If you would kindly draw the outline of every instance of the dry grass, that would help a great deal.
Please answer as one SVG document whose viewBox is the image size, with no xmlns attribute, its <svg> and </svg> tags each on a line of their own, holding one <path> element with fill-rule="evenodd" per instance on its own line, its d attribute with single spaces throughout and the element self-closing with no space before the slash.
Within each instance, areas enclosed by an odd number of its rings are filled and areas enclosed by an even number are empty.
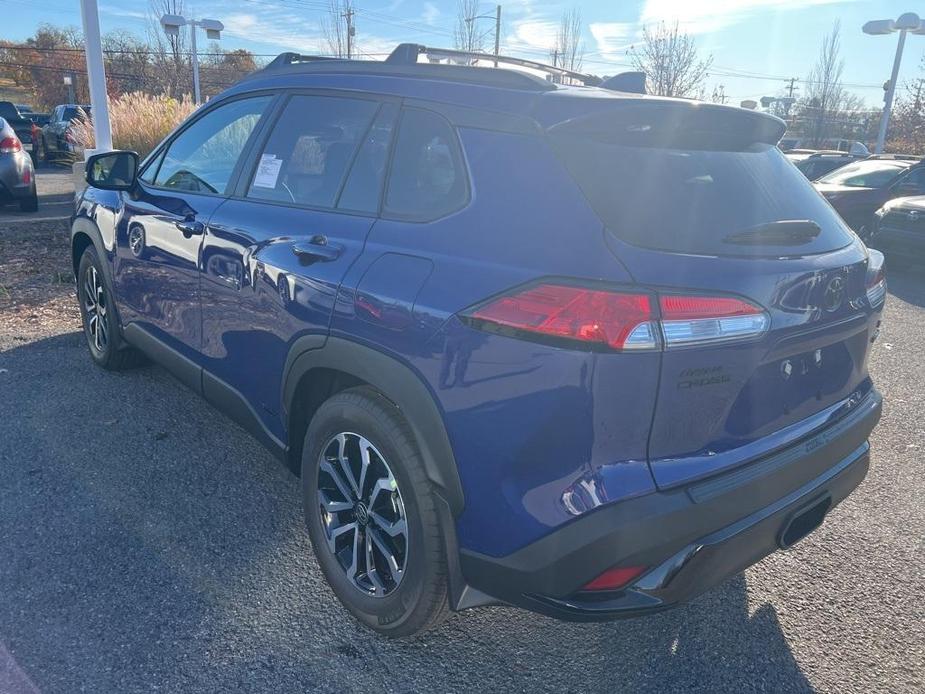
<svg viewBox="0 0 925 694">
<path fill-rule="evenodd" d="M 123 95 L 110 101 L 110 117 L 112 128 L 113 144 L 116 149 L 131 150 L 144 157 L 195 109 L 192 99 L 188 97 L 177 99 L 164 96 L 153 96 L 138 92 Z M 89 121 L 83 119 L 71 126 L 71 133 L 77 143 L 84 148 L 92 148 L 94 144 L 93 130 Z"/>
</svg>

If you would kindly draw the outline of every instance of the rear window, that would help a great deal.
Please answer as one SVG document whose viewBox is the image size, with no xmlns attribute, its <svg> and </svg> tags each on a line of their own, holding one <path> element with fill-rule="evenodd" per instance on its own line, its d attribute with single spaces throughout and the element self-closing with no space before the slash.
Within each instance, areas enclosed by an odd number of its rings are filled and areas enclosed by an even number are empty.
<svg viewBox="0 0 925 694">
<path fill-rule="evenodd" d="M 746 249 L 725 239 L 731 235 L 782 220 L 811 220 L 821 227 L 819 235 L 790 249 L 775 246 L 773 252 L 823 253 L 845 246 L 853 240 L 834 212 L 799 171 L 785 157 L 777 147 L 767 143 L 753 144 L 735 152 L 712 149 L 682 149 L 633 146 L 570 133 L 551 135 L 552 142 L 590 202 L 609 229 L 621 239 L 633 245 L 667 251 L 714 255 L 756 254 L 759 244 Z"/>
<path fill-rule="evenodd" d="M 88 118 L 91 116 L 91 109 L 88 105 L 83 107 L 67 107 L 64 109 L 63 120 L 68 121 L 74 120 L 83 115 Z"/>
<path fill-rule="evenodd" d="M 908 167 L 880 161 L 860 161 L 843 167 L 821 178 L 818 182 L 854 187 L 880 188 L 886 185 Z"/>
</svg>

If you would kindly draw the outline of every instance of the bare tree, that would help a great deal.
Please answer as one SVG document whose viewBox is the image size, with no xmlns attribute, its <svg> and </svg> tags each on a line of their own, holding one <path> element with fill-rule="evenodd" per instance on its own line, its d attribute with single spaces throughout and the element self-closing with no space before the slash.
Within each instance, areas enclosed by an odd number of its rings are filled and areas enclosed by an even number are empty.
<svg viewBox="0 0 925 694">
<path fill-rule="evenodd" d="M 584 46 L 582 40 L 582 16 L 580 8 L 575 7 L 563 13 L 556 36 L 554 49 L 550 53 L 554 65 L 577 72 L 581 71 L 584 58 Z"/>
<path fill-rule="evenodd" d="M 352 0 L 329 0 L 329 6 L 321 21 L 322 32 L 328 53 L 334 57 L 341 58 L 352 58 L 357 52 L 353 34 L 353 18 L 355 11 Z"/>
<path fill-rule="evenodd" d="M 902 92 L 898 94 L 896 102 L 892 112 L 888 136 L 887 151 L 904 152 L 919 154 L 925 152 L 925 77 L 921 76 L 906 84 Z M 925 56 L 920 63 L 920 69 L 925 71 Z"/>
<path fill-rule="evenodd" d="M 839 114 L 858 105 L 856 97 L 846 92 L 842 84 L 842 77 L 844 62 L 840 54 L 840 21 L 836 20 L 831 31 L 823 40 L 817 60 L 805 82 L 805 94 L 800 106 L 802 114 L 808 121 L 807 135 L 813 145 L 818 146 L 838 129 Z"/>
<path fill-rule="evenodd" d="M 663 22 L 657 25 L 644 27 L 641 45 L 632 47 L 628 54 L 635 69 L 646 73 L 649 93 L 662 96 L 685 97 L 692 98 L 704 95 L 704 84 L 713 60 L 712 56 L 701 59 L 693 37 L 679 30 L 679 24 L 669 25 Z"/>
<path fill-rule="evenodd" d="M 458 4 L 456 26 L 454 30 L 454 43 L 457 50 L 472 52 L 484 52 L 485 42 L 485 34 L 479 31 L 476 19 L 480 13 L 480 0 L 459 0 Z"/>
<path fill-rule="evenodd" d="M 178 97 L 192 92 L 192 79 L 190 53 L 188 45 L 188 30 L 181 30 L 175 35 L 166 35 L 160 24 L 160 17 L 165 14 L 183 15 L 186 8 L 185 0 L 149 0 L 148 38 L 153 54 L 154 73 L 160 90 L 169 95 Z"/>
</svg>

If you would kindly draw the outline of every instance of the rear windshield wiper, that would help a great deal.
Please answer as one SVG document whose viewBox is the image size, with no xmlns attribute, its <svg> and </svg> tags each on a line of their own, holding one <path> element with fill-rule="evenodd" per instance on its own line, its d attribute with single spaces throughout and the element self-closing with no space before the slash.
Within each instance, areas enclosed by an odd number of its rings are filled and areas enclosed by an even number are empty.
<svg viewBox="0 0 925 694">
<path fill-rule="evenodd" d="M 820 235 L 821 229 L 817 223 L 810 220 L 781 220 L 752 227 L 729 235 L 723 238 L 724 243 L 743 245 L 797 245 L 810 242 Z"/>
</svg>

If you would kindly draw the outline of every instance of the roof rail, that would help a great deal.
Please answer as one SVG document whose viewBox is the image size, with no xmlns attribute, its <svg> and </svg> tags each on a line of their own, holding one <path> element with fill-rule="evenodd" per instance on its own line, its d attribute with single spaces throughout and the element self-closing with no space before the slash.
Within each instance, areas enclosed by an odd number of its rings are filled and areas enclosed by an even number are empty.
<svg viewBox="0 0 925 694">
<path fill-rule="evenodd" d="M 905 154 L 899 154 L 891 153 L 889 154 L 873 154 L 868 156 L 867 158 L 873 160 L 889 160 L 912 161 L 919 161 L 923 158 L 917 155 Z"/>
<path fill-rule="evenodd" d="M 268 64 L 265 69 L 271 70 L 291 65 L 317 62 L 336 61 L 343 59 L 330 56 L 308 55 L 304 55 L 293 52 L 284 52 L 279 55 Z"/>
<path fill-rule="evenodd" d="M 443 58 L 461 60 L 467 65 L 472 62 L 479 61 L 493 62 L 496 67 L 501 64 L 518 66 L 543 72 L 553 78 L 564 78 L 576 81 L 586 86 L 599 86 L 602 82 L 601 78 L 594 75 L 586 74 L 539 62 L 506 56 L 469 51 L 437 48 L 411 43 L 403 43 L 396 47 L 385 62 L 394 65 L 410 65 L 417 64 L 420 55 L 426 55 L 433 58 Z"/>
</svg>

